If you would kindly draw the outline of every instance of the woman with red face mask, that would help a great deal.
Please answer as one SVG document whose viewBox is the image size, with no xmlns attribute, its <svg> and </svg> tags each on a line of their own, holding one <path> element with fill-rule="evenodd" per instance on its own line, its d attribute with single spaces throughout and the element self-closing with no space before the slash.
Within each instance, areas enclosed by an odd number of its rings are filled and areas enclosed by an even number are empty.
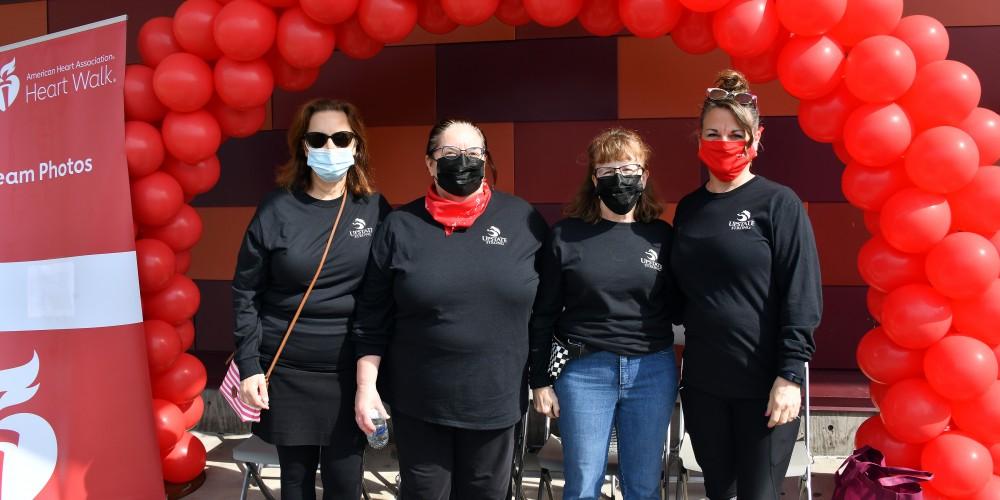
<svg viewBox="0 0 1000 500">
<path fill-rule="evenodd" d="M 812 228 L 801 201 L 790 189 L 753 173 L 752 162 L 757 155 L 762 132 L 755 94 L 751 94 L 745 77 L 734 70 L 723 71 L 707 91 L 701 114 L 699 157 L 708 169 L 709 182 L 684 198 L 677 207 L 670 263 L 683 297 L 686 344 L 680 394 L 695 455 L 704 472 L 707 496 L 712 500 L 739 498 L 743 500 L 777 499 L 797 435 L 805 365 L 815 350 L 813 332 L 820 320 L 822 307 L 820 271 Z"/>
</svg>

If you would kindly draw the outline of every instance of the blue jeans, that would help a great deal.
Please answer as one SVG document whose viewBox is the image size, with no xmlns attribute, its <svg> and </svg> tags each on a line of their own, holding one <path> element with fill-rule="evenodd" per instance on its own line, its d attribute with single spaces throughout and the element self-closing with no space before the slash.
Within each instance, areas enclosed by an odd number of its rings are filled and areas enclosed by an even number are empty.
<svg viewBox="0 0 1000 500">
<path fill-rule="evenodd" d="M 593 353 L 569 362 L 554 385 L 560 408 L 559 427 L 563 444 L 565 477 L 564 500 L 597 499 L 604 479 L 612 425 L 617 429 L 620 477 L 625 500 L 658 500 L 664 446 L 678 388 L 677 374 L 673 348 L 656 353 L 639 356 L 623 356 L 608 352 Z"/>
</svg>

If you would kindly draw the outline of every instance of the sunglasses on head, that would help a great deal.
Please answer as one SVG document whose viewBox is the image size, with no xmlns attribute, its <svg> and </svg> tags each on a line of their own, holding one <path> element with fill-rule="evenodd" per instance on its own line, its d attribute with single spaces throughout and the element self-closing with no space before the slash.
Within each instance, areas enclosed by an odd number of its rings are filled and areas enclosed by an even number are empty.
<svg viewBox="0 0 1000 500">
<path fill-rule="evenodd" d="M 334 145 L 339 148 L 344 148 L 349 146 L 356 136 L 353 132 L 345 131 L 341 131 L 330 135 L 320 132 L 308 132 L 304 134 L 304 140 L 308 146 L 316 149 L 324 147 L 328 140 L 332 140 Z"/>
<path fill-rule="evenodd" d="M 741 105 L 751 105 L 756 106 L 757 100 L 757 96 L 754 94 L 746 92 L 733 92 L 720 88 L 708 88 L 706 91 L 706 97 L 711 100 L 716 101 L 720 101 L 730 99 Z"/>
</svg>

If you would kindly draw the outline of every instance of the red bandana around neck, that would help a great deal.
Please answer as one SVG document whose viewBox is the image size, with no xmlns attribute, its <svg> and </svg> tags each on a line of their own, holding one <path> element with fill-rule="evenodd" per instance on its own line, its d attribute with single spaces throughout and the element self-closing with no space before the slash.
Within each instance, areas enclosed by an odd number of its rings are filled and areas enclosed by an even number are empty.
<svg viewBox="0 0 1000 500">
<path fill-rule="evenodd" d="M 491 190 L 488 184 L 484 182 L 482 192 L 468 196 L 464 201 L 453 201 L 442 197 L 438 194 L 434 183 L 431 184 L 425 198 L 425 207 L 430 214 L 432 218 L 444 226 L 446 236 L 450 236 L 456 229 L 468 229 L 485 210 L 491 198 Z"/>
</svg>

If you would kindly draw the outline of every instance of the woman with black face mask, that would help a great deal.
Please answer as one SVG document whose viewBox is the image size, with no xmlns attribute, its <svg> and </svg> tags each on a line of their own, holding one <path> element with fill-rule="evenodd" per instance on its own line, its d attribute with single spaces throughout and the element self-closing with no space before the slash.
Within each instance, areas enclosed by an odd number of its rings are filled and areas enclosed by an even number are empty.
<svg viewBox="0 0 1000 500">
<path fill-rule="evenodd" d="M 659 499 L 662 457 L 677 390 L 671 318 L 676 306 L 668 259 L 672 233 L 671 225 L 658 218 L 662 211 L 649 182 L 649 147 L 635 131 L 612 128 L 595 137 L 588 148 L 589 166 L 579 193 L 565 211 L 567 218 L 554 225 L 542 254 L 541 282 L 531 322 L 531 378 L 535 410 L 559 420 L 565 460 L 564 499 L 599 499 L 612 427 L 616 428 L 624 498 L 628 500 Z M 569 361 L 555 379 L 547 372 L 553 341 L 568 351 Z"/>
<path fill-rule="evenodd" d="M 548 229 L 540 214 L 523 200 L 495 190 L 484 181 L 485 167 L 492 164 L 485 137 L 479 128 L 465 121 L 445 120 L 431 130 L 424 162 L 433 181 L 425 195 L 393 212 L 377 230 L 354 321 L 352 338 L 356 342 L 358 388 L 355 407 L 357 425 L 368 434 L 375 430 L 369 415 L 374 410 L 386 415 L 375 379 L 391 407 L 398 450 L 402 498 L 426 500 L 469 499 L 498 500 L 506 496 L 512 465 L 514 427 L 526 408 L 525 371 L 528 355 L 528 322 L 538 283 L 536 256 Z"/>
</svg>

